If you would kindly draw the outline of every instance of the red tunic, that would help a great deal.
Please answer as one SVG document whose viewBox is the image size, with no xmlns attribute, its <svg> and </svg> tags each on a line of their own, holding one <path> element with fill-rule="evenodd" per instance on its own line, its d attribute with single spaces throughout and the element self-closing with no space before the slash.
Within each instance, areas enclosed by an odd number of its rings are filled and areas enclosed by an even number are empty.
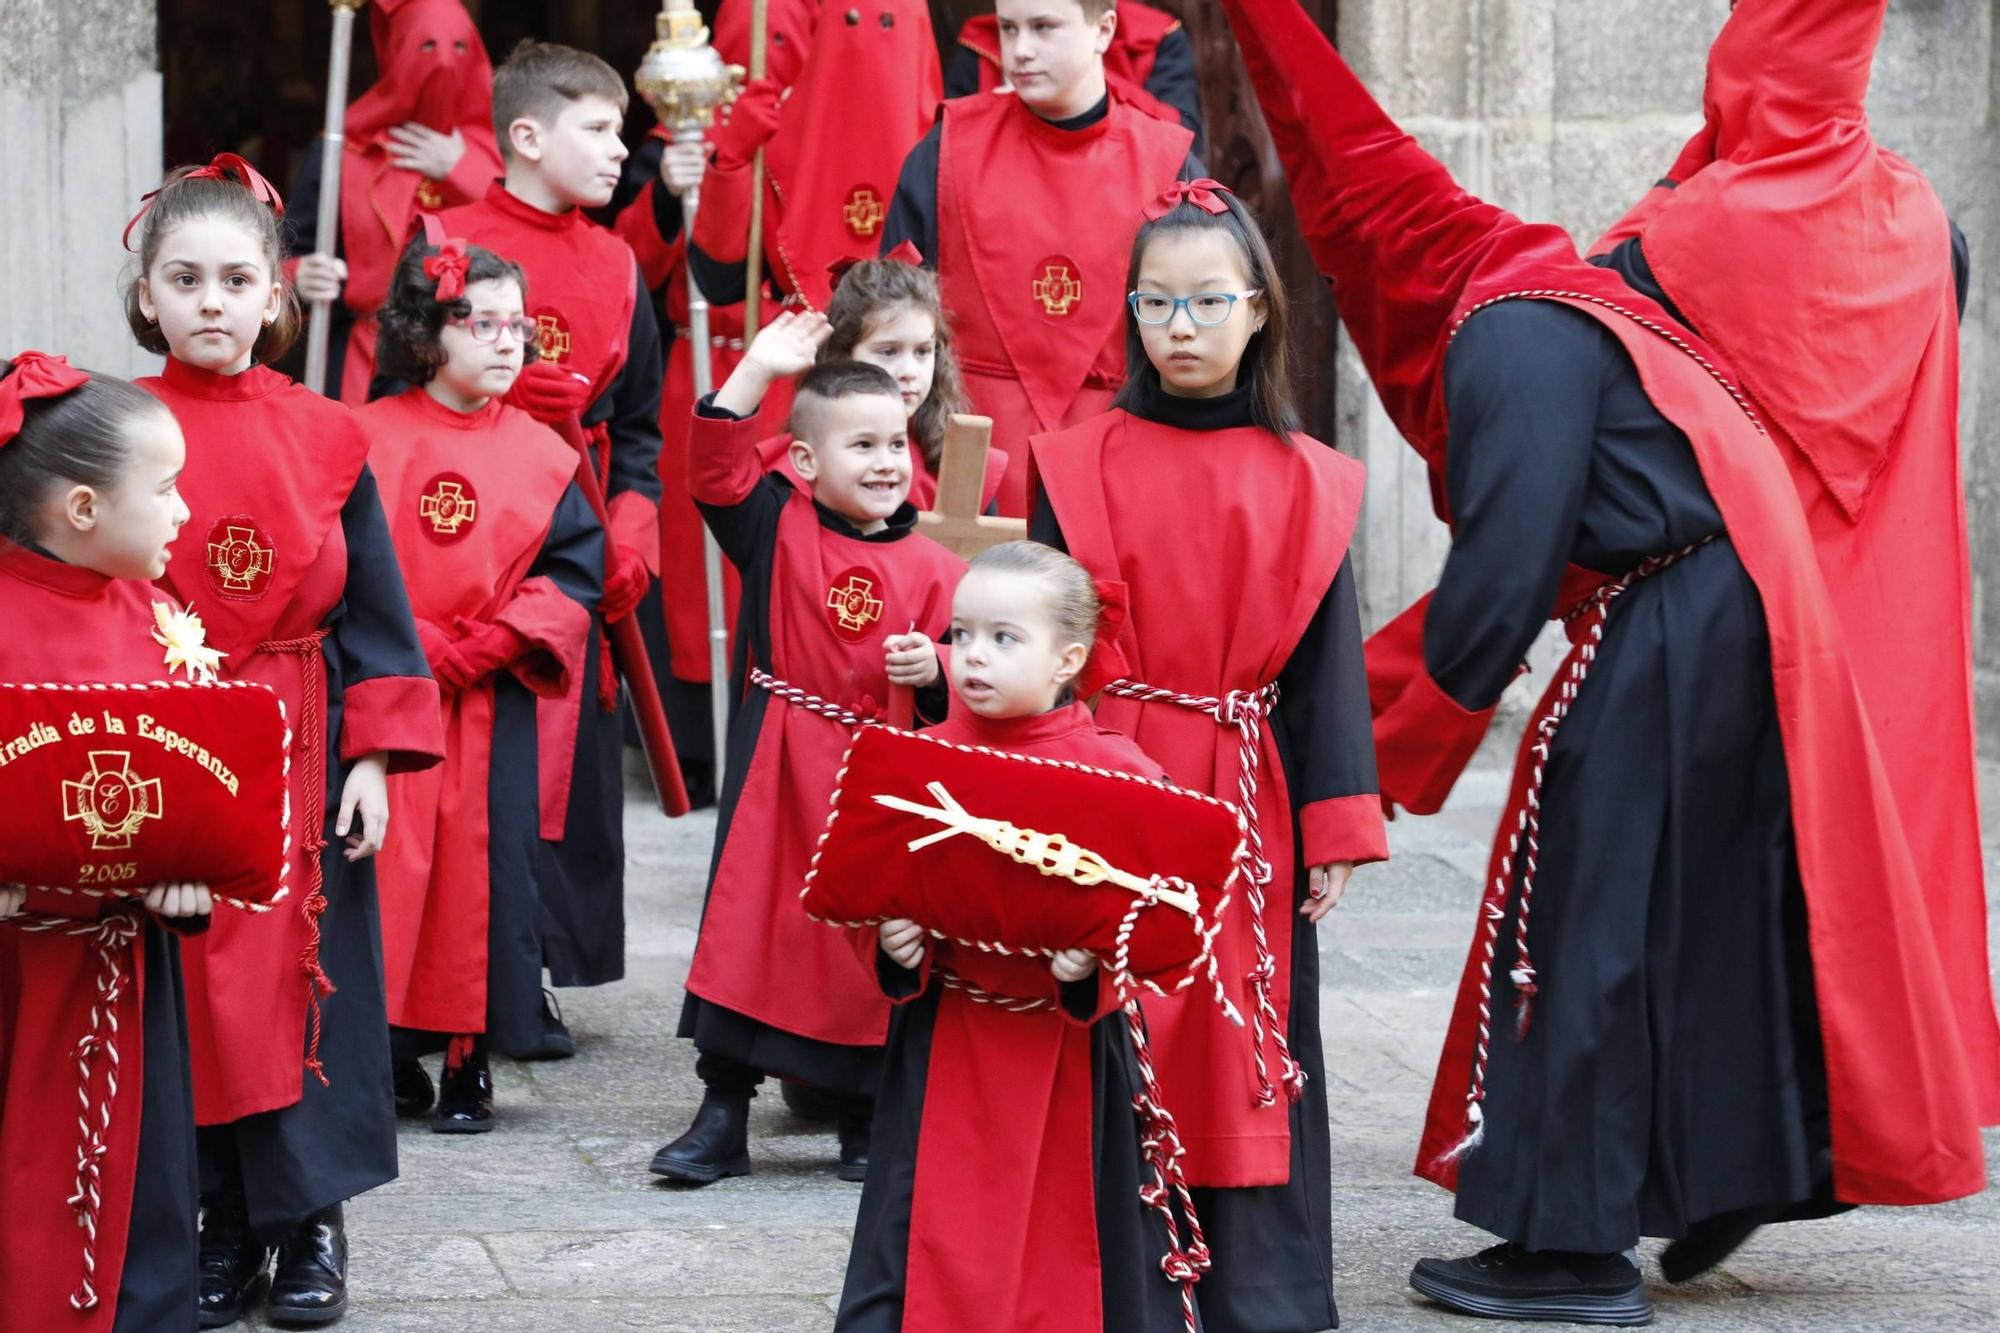
<svg viewBox="0 0 2000 1333">
<path fill-rule="evenodd" d="M 1183 26 L 1179 19 L 1163 11 L 1131 0 L 1119 0 L 1117 30 L 1103 58 L 1107 82 L 1126 100 L 1159 119 L 1180 124 L 1180 113 L 1146 90 L 1146 82 L 1152 76 L 1160 42 Z M 956 43 L 978 57 L 981 91 L 993 91 L 1004 84 L 997 15 L 980 13 L 964 21 Z"/>
<path fill-rule="evenodd" d="M 2000 1122 L 2000 1045 L 1988 961 L 1972 703 L 1971 588 L 1958 426 L 1959 333 L 1945 208 L 1919 169 L 1876 143 L 1863 107 L 1884 9 L 1879 0 L 1803 4 L 1795 0 L 1745 0 L 1734 8 L 1709 57 L 1704 129 L 1673 169 L 1678 188 L 1659 190 L 1613 233 L 1639 236 L 1645 258 L 1677 310 L 1731 362 L 1778 442 L 1802 501 L 1833 604 L 1852 650 L 1850 659 L 1925 889 L 1985 1124 Z"/>
<path fill-rule="evenodd" d="M 1146 115 L 1113 96 L 1105 118 L 1083 129 L 1065 131 L 1041 119 L 1011 96 L 982 94 L 946 102 L 938 171 L 938 270 L 971 409 L 995 420 L 994 438 L 1007 443 L 1070 425 L 1104 411 L 1125 376 L 1124 281 L 1143 206 L 1179 175 L 1193 140 L 1190 131 Z M 1029 491 L 1021 468 L 1003 480 L 998 510 L 1008 516 L 1025 516 Z"/>
<path fill-rule="evenodd" d="M 1134 681 L 1195 696 L 1254 691 L 1275 682 L 1340 570 L 1360 507 L 1362 466 L 1302 434 L 1287 442 L 1254 426 L 1192 434 L 1115 411 L 1031 442 L 1035 472 L 1072 553 L 1099 579 L 1126 584 L 1130 617 L 1118 641 Z M 1283 1184 L 1290 1176 L 1289 1120 L 1284 1102 L 1258 1110 L 1256 1065 L 1243 1035 L 1210 1005 L 1149 1005 L 1162 1084 L 1189 1148 L 1189 1180 L 1214 1187 Z M 1272 887 L 1262 918 L 1275 971 L 1270 990 L 1282 1025 L 1289 1013 L 1293 875 L 1298 864 L 1378 860 L 1387 854 L 1379 801 L 1371 794 L 1314 802 L 1297 811 L 1305 846 L 1292 845 L 1293 805 L 1273 733 L 1265 727 L 1256 757 L 1257 811 Z M 1238 801 L 1241 745 L 1237 728 L 1175 703 L 1143 703 L 1106 694 L 1098 715 L 1161 761 L 1178 785 Z M 1247 981 L 1256 964 L 1247 894 L 1235 897 L 1217 945 L 1225 983 L 1240 1012 L 1253 1013 Z"/>
<path fill-rule="evenodd" d="M 341 180 L 341 249 L 349 268 L 341 299 L 355 316 L 342 375 L 342 400 L 356 407 L 366 402 L 374 373 L 377 329 L 373 316 L 387 296 L 392 274 L 419 213 L 479 200 L 503 166 L 492 128 L 491 97 L 492 69 L 478 31 L 459 0 L 407 0 L 403 4 L 375 5 L 368 11 L 380 76 L 347 110 Z M 440 182 L 394 166 L 388 154 L 388 130 L 415 121 L 443 134 L 460 133 L 466 149 L 451 173 Z"/>
<path fill-rule="evenodd" d="M 1459 323 L 1481 305 L 1500 299 L 1559 299 L 1598 320 L 1625 346 L 1655 407 L 1687 435 L 1737 554 L 1758 589 L 1768 624 L 1828 1077 L 1835 1188 L 1843 1202 L 1913 1204 L 1959 1197 L 1984 1187 L 1978 1092 L 1924 888 L 1836 609 L 1789 469 L 1740 400 L 1724 358 L 1614 273 L 1584 264 L 1561 229 L 1525 223 L 1468 195 L 1378 107 L 1310 20 L 1294 7 L 1225 2 L 1289 175 L 1314 259 L 1342 291 L 1342 315 L 1393 420 L 1437 470 L 1449 435 L 1442 390 L 1444 354 Z M 1437 784 L 1440 752 L 1485 721 L 1460 709 L 1421 667 L 1408 667 L 1377 727 L 1384 794 Z M 1475 941 L 1440 1064 L 1417 1170 L 1448 1186 L 1456 1167 L 1440 1158 L 1466 1131 L 1466 1096 L 1477 1030 L 1479 944 Z"/>
<path fill-rule="evenodd" d="M 389 751 L 393 767 L 424 766 L 443 753 L 435 683 L 426 676 L 380 676 L 347 684 L 338 738 L 324 736 L 329 703 L 322 659 L 323 623 L 345 595 L 348 556 L 339 514 L 364 465 L 368 445 L 349 411 L 260 366 L 234 376 L 211 374 L 169 357 L 162 377 L 138 381 L 173 410 L 191 446 L 178 488 L 192 515 L 175 542 L 164 585 L 204 619 L 210 643 L 226 652 L 224 674 L 271 685 L 295 722 L 296 752 L 290 775 L 295 829 L 291 874 L 299 909 L 256 916 L 225 914 L 184 950 L 198 1122 L 217 1125 L 298 1101 L 309 993 L 319 972 L 310 944 L 325 900 L 320 895 L 320 836 L 328 803 L 326 746 L 337 741 L 342 761 Z"/>
<path fill-rule="evenodd" d="M 100 1073 L 94 1085 L 109 1126 L 98 1166 L 94 1284 L 99 1303 L 80 1313 L 69 1305 L 83 1267 L 79 1249 L 86 1237 L 68 1200 L 77 1186 L 78 1042 L 89 1028 L 103 965 L 91 938 L 0 925 L 0 1215 L 7 1219 L 8 1242 L 0 1247 L 0 1327 L 101 1333 L 112 1327 L 127 1244 L 148 1052 L 144 1048 L 145 947 L 140 935 L 115 946 L 112 955 L 126 985 L 105 1020 L 116 1032 L 116 1093 L 110 1094 Z M 152 586 L 60 563 L 0 539 L 0 620 L 10 626 L 38 626 L 39 633 L 12 632 L 0 640 L 0 678 L 12 682 L 142 682 L 166 678 L 162 649 L 153 639 L 153 603 L 167 599 Z M 138 910 L 109 900 L 36 892 L 25 905 L 31 913 L 89 918 Z"/>
<path fill-rule="evenodd" d="M 824 820 L 849 731 L 833 721 L 773 698 L 769 702 L 717 860 L 687 986 L 698 997 L 784 1031 L 835 1045 L 879 1046 L 886 1037 L 888 1011 L 854 942 L 809 920 L 797 900 Z M 919 534 L 891 542 L 868 542 L 822 525 L 811 496 L 794 488 L 777 518 L 768 605 L 771 659 L 759 664 L 776 677 L 867 717 L 889 698 L 882 640 L 914 627 L 939 639 L 949 622 L 951 596 L 964 567 L 955 555 Z M 767 478 L 757 450 L 756 423 L 697 418 L 692 427 L 693 493 L 701 504 L 742 505 Z M 752 553 L 735 550 L 730 555 L 742 565 Z"/>
<path fill-rule="evenodd" d="M 590 613 L 545 577 L 525 577 L 545 544 L 554 512 L 575 474 L 576 453 L 549 428 L 497 400 L 476 413 L 458 413 L 417 387 L 358 412 L 421 635 L 454 639 L 497 625 L 515 631 L 513 653 L 501 667 L 541 697 L 537 723 L 549 740 L 537 749 L 541 770 L 541 837 L 560 840 L 568 799 L 583 657 L 590 628 Z M 447 762 L 424 772 L 399 775 L 391 781 L 393 837 L 378 864 L 389 1019 L 398 1026 L 453 1033 L 485 1031 L 490 839 L 487 814 L 494 715 L 494 679 L 487 677 L 442 699 Z"/>
</svg>

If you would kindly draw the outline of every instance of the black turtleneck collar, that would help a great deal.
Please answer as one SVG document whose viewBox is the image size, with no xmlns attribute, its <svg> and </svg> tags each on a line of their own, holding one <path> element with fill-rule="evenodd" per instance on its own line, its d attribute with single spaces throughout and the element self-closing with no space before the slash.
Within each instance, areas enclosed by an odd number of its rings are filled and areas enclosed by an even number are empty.
<svg viewBox="0 0 2000 1333">
<path fill-rule="evenodd" d="M 1254 425 L 1253 408 L 1254 379 L 1246 375 L 1231 392 L 1212 398 L 1190 398 L 1171 395 L 1164 390 L 1156 373 L 1147 373 L 1135 378 L 1126 408 L 1136 417 L 1178 429 L 1200 431 L 1228 429 Z"/>
<path fill-rule="evenodd" d="M 1071 131 L 1085 129 L 1105 119 L 1109 113 L 1109 95 L 1107 90 L 1106 95 L 1087 111 L 1066 119 L 1054 120 L 1047 123 L 1060 130 Z"/>
<path fill-rule="evenodd" d="M 873 533 L 864 533 L 848 519 L 815 500 L 814 507 L 821 526 L 840 535 L 866 542 L 887 542 L 900 539 L 908 535 L 916 526 L 918 510 L 907 500 L 890 516 L 885 527 Z"/>
</svg>

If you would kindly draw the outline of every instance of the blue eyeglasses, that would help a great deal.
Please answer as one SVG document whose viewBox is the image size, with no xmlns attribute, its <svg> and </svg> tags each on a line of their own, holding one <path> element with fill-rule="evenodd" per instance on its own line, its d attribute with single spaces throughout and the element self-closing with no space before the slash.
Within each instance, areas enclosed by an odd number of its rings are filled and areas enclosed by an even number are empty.
<svg viewBox="0 0 2000 1333">
<path fill-rule="evenodd" d="M 1205 292 L 1186 297 L 1174 297 L 1159 293 L 1135 291 L 1128 294 L 1128 302 L 1136 319 L 1143 325 L 1158 327 L 1169 324 L 1180 310 L 1186 310 L 1192 322 L 1201 327 L 1216 327 L 1228 321 L 1236 301 L 1259 294 L 1257 289 L 1239 292 Z"/>
</svg>

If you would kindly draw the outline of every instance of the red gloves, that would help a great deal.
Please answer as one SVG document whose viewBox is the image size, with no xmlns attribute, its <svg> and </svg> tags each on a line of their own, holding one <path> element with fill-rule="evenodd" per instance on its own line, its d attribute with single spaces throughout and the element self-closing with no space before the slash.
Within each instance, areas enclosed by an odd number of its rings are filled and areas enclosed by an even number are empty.
<svg viewBox="0 0 2000 1333">
<path fill-rule="evenodd" d="M 460 638 L 445 641 L 441 632 L 423 622 L 419 624 L 433 673 L 443 693 L 456 693 L 506 667 L 523 654 L 527 646 L 522 636 L 510 627 L 460 618 L 457 623 Z M 436 650 L 431 649 L 434 639 L 443 641 Z"/>
<path fill-rule="evenodd" d="M 641 554 L 633 549 L 614 542 L 609 546 L 605 590 L 599 606 L 606 624 L 624 620 L 636 608 L 650 584 L 651 575 Z"/>
<path fill-rule="evenodd" d="M 769 78 L 748 83 L 731 106 L 728 121 L 711 132 L 710 139 L 714 149 L 713 165 L 719 170 L 733 170 L 749 164 L 757 151 L 769 142 L 778 129 L 783 89 Z"/>
<path fill-rule="evenodd" d="M 555 426 L 567 419 L 578 417 L 589 403 L 592 387 L 589 382 L 550 362 L 536 361 L 525 366 L 505 399 L 508 404 L 527 412 L 543 423 Z"/>
</svg>

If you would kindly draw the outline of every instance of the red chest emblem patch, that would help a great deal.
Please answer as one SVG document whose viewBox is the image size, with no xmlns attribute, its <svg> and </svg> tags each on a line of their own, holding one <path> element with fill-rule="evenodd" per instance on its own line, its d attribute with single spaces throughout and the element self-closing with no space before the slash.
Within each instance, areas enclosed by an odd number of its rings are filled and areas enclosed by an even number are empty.
<svg viewBox="0 0 2000 1333">
<path fill-rule="evenodd" d="M 886 206 L 879 192 L 871 185 L 863 184 L 853 189 L 842 207 L 842 219 L 849 231 L 857 238 L 868 239 L 877 235 L 886 216 Z"/>
<path fill-rule="evenodd" d="M 457 473 L 445 472 L 437 475 L 424 485 L 418 501 L 421 529 L 426 537 L 440 545 L 454 544 L 468 535 L 477 518 L 478 502 L 475 490 L 468 479 Z"/>
<path fill-rule="evenodd" d="M 275 562 L 274 544 L 254 519 L 246 514 L 218 518 L 207 535 L 206 568 L 210 584 L 221 596 L 234 600 L 252 601 L 260 599 L 268 589 Z"/>
<path fill-rule="evenodd" d="M 1030 284 L 1031 297 L 1040 307 L 1044 316 L 1052 320 L 1067 319 L 1083 301 L 1084 287 L 1078 266 L 1065 256 L 1055 255 L 1044 259 L 1035 266 Z"/>
<path fill-rule="evenodd" d="M 826 596 L 825 604 L 831 626 L 838 637 L 848 643 L 862 643 L 870 627 L 882 618 L 884 607 L 880 594 L 880 579 L 871 570 L 856 566 L 835 577 Z"/>
<path fill-rule="evenodd" d="M 552 307 L 544 307 L 534 313 L 540 359 L 555 364 L 561 364 L 571 356 L 573 349 L 572 329 L 561 313 Z"/>
</svg>

